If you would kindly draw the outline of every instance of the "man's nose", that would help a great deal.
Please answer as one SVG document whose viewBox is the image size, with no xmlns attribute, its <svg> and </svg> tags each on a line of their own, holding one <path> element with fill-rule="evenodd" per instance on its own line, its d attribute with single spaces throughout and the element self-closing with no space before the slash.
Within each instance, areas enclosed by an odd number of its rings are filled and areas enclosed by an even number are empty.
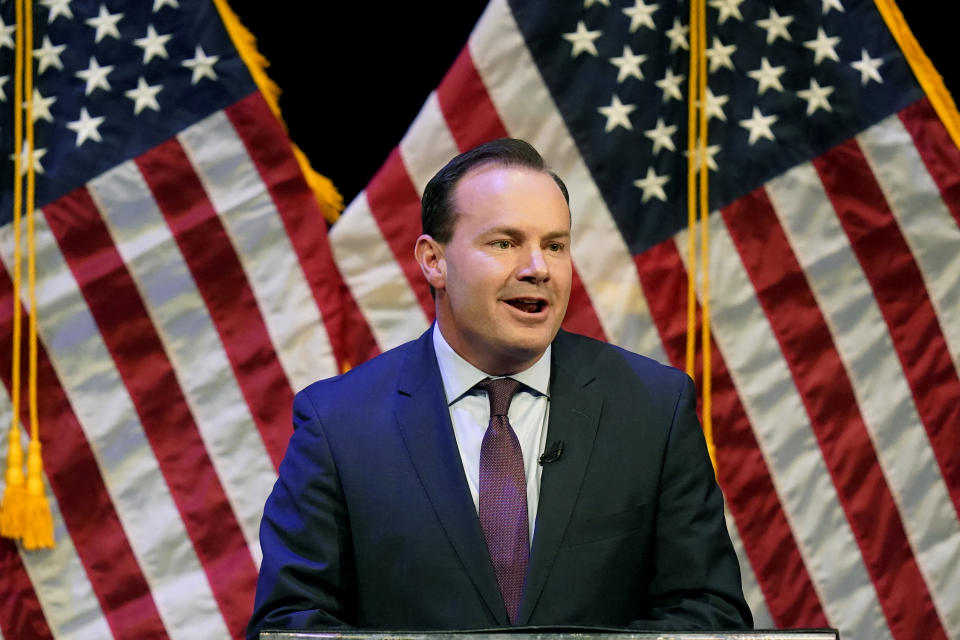
<svg viewBox="0 0 960 640">
<path fill-rule="evenodd" d="M 537 283 L 543 282 L 549 279 L 549 267 L 542 249 L 538 247 L 531 249 L 524 254 L 523 261 L 517 275 L 520 279 L 527 280 Z"/>
</svg>

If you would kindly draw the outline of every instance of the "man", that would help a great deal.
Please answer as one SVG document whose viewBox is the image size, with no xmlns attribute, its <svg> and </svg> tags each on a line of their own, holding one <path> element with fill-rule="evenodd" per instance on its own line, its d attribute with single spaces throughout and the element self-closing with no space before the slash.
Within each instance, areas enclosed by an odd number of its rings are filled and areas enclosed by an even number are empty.
<svg viewBox="0 0 960 640">
<path fill-rule="evenodd" d="M 571 290 L 570 219 L 566 189 L 529 144 L 504 138 L 454 157 L 428 184 L 423 195 L 423 230 L 414 253 L 435 295 L 436 323 L 419 339 L 396 348 L 339 377 L 314 384 L 298 394 L 294 404 L 295 431 L 261 524 L 262 564 L 250 637 L 262 629 L 374 628 L 400 630 L 488 628 L 511 625 L 584 625 L 670 629 L 750 627 L 752 618 L 741 594 L 739 570 L 723 521 L 722 503 L 696 416 L 693 383 L 682 373 L 621 349 L 559 330 Z"/>
</svg>

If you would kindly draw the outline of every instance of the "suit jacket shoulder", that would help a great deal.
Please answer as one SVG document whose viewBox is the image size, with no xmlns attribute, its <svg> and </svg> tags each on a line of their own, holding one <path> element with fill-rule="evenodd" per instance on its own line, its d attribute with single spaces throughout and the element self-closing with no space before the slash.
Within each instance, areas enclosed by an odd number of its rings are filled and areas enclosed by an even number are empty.
<svg viewBox="0 0 960 640">
<path fill-rule="evenodd" d="M 344 414 L 354 414 L 358 407 L 369 406 L 373 397 L 379 398 L 388 389 L 394 391 L 405 367 L 411 358 L 421 358 L 424 354 L 424 339 L 429 337 L 429 330 L 417 340 L 408 342 L 382 353 L 342 374 L 314 382 L 298 392 L 297 396 L 301 397 L 321 415 L 336 416 Z"/>
<path fill-rule="evenodd" d="M 621 347 L 585 336 L 560 330 L 554 342 L 554 361 L 558 366 L 579 369 L 588 368 L 592 375 L 600 376 L 603 382 L 615 382 L 626 374 L 629 379 L 622 381 L 627 385 L 639 384 L 654 391 L 663 392 L 673 391 L 677 394 L 686 383 L 692 382 L 684 372 L 646 356 L 632 352 Z"/>
<path fill-rule="evenodd" d="M 577 334 L 561 331 L 554 342 L 554 350 L 551 387 L 555 396 L 562 404 L 568 396 L 573 398 L 595 396 L 604 403 L 607 416 L 605 424 L 631 418 L 626 423 L 632 431 L 642 427 L 645 437 L 651 444 L 662 435 L 666 436 L 672 426 L 677 424 L 678 413 L 683 409 L 681 403 L 691 396 L 695 398 L 693 382 L 684 372 L 650 358 L 607 343 Z M 641 409 L 645 420 L 636 420 Z M 620 437 L 631 438 L 629 432 Z"/>
</svg>

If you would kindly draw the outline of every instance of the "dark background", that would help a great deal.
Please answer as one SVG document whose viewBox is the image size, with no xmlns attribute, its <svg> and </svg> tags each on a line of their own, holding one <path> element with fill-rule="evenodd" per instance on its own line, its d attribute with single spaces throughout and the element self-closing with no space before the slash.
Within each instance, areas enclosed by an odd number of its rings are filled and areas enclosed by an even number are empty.
<svg viewBox="0 0 960 640">
<path fill-rule="evenodd" d="M 465 44 L 471 30 L 486 4 L 486 0 L 415 0 L 411 2 L 310 1 L 280 3 L 267 0 L 231 0 L 230 5 L 258 40 L 258 48 L 271 63 L 268 72 L 283 90 L 279 104 L 293 140 L 306 152 L 316 170 L 332 180 L 348 203 L 363 188 L 406 131 L 428 94 L 433 90 Z M 960 68 L 955 51 L 950 51 L 949 39 L 955 27 L 932 3 L 899 0 L 907 23 L 954 96 L 960 95 Z M 279 10 L 294 6 L 295 10 Z"/>
</svg>

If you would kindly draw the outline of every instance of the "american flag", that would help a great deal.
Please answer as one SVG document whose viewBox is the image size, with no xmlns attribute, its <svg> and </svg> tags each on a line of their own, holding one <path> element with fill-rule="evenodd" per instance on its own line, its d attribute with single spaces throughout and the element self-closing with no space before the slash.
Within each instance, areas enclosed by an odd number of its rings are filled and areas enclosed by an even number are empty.
<svg viewBox="0 0 960 640">
<path fill-rule="evenodd" d="M 26 552 L 11 540 L 0 540 L 0 635 L 6 638 L 219 638 L 240 636 L 250 614 L 259 559 L 258 523 L 289 435 L 293 392 L 319 376 L 329 376 L 372 353 L 372 340 L 362 338 L 363 318 L 350 318 L 352 308 L 329 252 L 323 215 L 301 172 L 285 132 L 258 89 L 212 2 L 165 0 L 125 3 L 42 0 L 35 8 L 33 127 L 36 133 L 38 298 L 40 431 L 57 545 L 53 551 Z M 14 2 L 0 2 L 1 147 L 3 151 L 0 289 L 0 419 L 10 424 L 12 274 L 13 84 Z M 6 428 L 0 451 L 6 461 Z"/>
<path fill-rule="evenodd" d="M 249 613 L 258 558 L 257 524 L 286 442 L 292 391 L 419 334 L 433 318 L 429 294 L 411 258 L 419 230 L 419 195 L 430 176 L 458 151 L 503 134 L 531 140 L 571 188 L 576 280 L 566 327 L 682 366 L 686 314 L 685 139 L 689 35 L 686 3 L 604 0 L 562 3 L 492 0 L 463 51 L 385 164 L 327 234 L 286 139 L 211 4 L 170 0 L 125 4 L 42 0 L 37 15 L 37 130 L 41 437 L 56 526 L 57 549 L 32 553 L 0 541 L 2 637 L 226 637 L 239 635 Z M 713 413 L 718 469 L 749 600 L 760 627 L 836 626 L 849 638 L 960 637 L 960 380 L 960 154 L 872 2 L 833 0 L 811 3 L 710 0 L 707 16 L 709 143 Z M 10 161 L 1 173 L 0 372 L 9 393 L 11 298 Z M 12 1 L 0 1 L 0 79 L 12 68 Z M 1 80 L 3 161 L 12 153 L 12 83 Z M 9 402 L 3 397 L 0 425 L 10 421 Z"/>
<path fill-rule="evenodd" d="M 952 104 L 938 117 L 879 10 L 897 13 L 891 2 L 708 0 L 707 43 L 709 140 L 704 159 L 710 178 L 712 405 L 719 480 L 726 496 L 728 521 L 741 560 L 748 599 L 760 627 L 836 626 L 848 638 L 960 637 L 960 379 L 960 154 L 940 118 L 959 118 Z M 409 251 L 418 232 L 418 197 L 430 176 L 451 156 L 484 140 L 507 135 L 531 140 L 570 187 L 576 279 L 565 326 L 683 367 L 686 324 L 686 130 L 690 39 L 687 3 L 641 0 L 589 0 L 561 3 L 491 0 L 465 48 L 387 161 L 331 230 L 330 241 L 338 267 L 382 349 L 417 336 L 432 319 L 432 302 Z"/>
</svg>

